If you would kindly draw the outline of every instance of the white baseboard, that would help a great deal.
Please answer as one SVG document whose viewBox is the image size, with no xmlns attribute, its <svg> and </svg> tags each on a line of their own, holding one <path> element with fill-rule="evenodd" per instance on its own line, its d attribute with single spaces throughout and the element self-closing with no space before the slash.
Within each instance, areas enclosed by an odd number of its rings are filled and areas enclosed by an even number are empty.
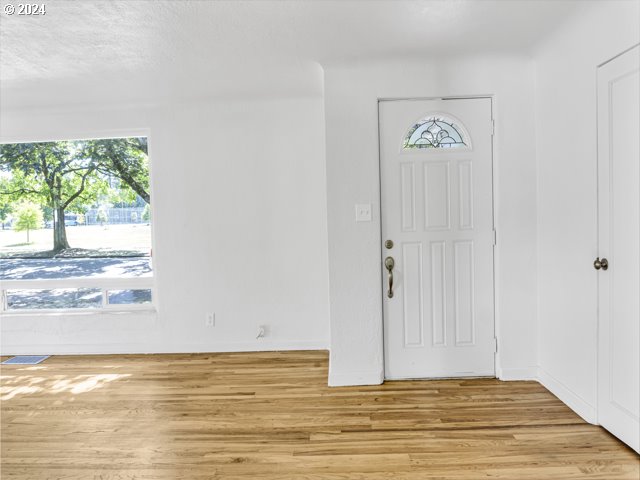
<svg viewBox="0 0 640 480">
<path fill-rule="evenodd" d="M 586 421 L 592 424 L 598 424 L 597 419 L 597 412 L 595 408 L 575 393 L 563 383 L 542 369 L 539 369 L 538 376 L 538 381 L 546 388 L 576 413 Z"/>
<path fill-rule="evenodd" d="M 329 374 L 328 385 L 331 387 L 350 386 L 371 385 L 381 385 L 384 381 L 384 372 L 380 371 L 370 371 L 368 372 L 352 372 L 335 374 L 331 372 Z"/>
<path fill-rule="evenodd" d="M 3 344 L 0 348 L 0 355 L 92 355 L 113 354 L 158 354 L 181 353 L 206 353 L 272 351 L 317 350 L 328 350 L 328 344 L 321 342 L 288 341 L 262 342 L 233 342 L 217 344 L 176 344 L 159 346 L 152 344 L 103 344 L 89 345 L 67 344 L 53 344 L 11 345 Z"/>
</svg>

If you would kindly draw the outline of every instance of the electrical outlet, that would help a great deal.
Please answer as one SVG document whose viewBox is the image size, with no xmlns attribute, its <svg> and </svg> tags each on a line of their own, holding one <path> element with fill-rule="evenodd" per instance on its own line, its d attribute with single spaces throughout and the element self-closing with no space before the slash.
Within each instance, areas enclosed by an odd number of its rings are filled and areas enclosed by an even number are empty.
<svg viewBox="0 0 640 480">
<path fill-rule="evenodd" d="M 207 313 L 205 319 L 205 326 L 208 327 L 214 327 L 215 325 L 215 313 Z"/>
</svg>

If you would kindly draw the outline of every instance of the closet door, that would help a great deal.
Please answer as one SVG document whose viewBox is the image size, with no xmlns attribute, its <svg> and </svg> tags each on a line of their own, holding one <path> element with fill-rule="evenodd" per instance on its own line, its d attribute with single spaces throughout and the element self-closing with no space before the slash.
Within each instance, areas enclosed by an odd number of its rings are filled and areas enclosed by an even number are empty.
<svg viewBox="0 0 640 480">
<path fill-rule="evenodd" d="M 598 182 L 599 256 L 594 262 L 598 277 L 599 307 L 598 406 L 598 418 L 601 425 L 637 451 L 640 447 L 640 222 L 640 78 L 639 68 L 640 47 L 635 47 L 598 68 Z"/>
</svg>

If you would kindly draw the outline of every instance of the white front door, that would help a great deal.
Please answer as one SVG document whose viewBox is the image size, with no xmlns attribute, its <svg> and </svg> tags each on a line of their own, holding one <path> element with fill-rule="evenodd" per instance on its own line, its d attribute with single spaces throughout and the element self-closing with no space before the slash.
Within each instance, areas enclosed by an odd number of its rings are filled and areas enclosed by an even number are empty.
<svg viewBox="0 0 640 480">
<path fill-rule="evenodd" d="M 490 98 L 443 100 L 395 100 L 379 102 L 380 139 L 383 290 L 385 377 L 389 379 L 438 377 L 493 376 L 495 347 L 494 330 L 492 178 L 492 114 Z"/>
<path fill-rule="evenodd" d="M 598 406 L 599 423 L 638 452 L 640 447 L 640 195 L 640 76 L 639 69 L 640 47 L 636 47 L 606 64 L 598 69 L 598 207 L 599 233 L 598 258 L 594 264 L 597 270 L 599 299 Z"/>
</svg>

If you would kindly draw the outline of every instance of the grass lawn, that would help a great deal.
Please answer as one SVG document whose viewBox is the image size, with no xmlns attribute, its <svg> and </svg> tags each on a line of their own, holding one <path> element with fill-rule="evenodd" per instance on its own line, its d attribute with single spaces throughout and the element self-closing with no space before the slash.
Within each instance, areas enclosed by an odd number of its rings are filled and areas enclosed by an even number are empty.
<svg viewBox="0 0 640 480">
<path fill-rule="evenodd" d="M 66 227 L 68 241 L 72 249 L 134 251 L 139 251 L 145 255 L 149 254 L 151 247 L 151 227 L 146 224 L 130 224 L 128 225 L 112 225 L 70 226 Z M 11 230 L 0 230 L 0 256 L 24 254 L 53 250 L 53 229 L 40 229 L 29 232 L 30 243 L 26 243 L 27 235 L 26 231 L 18 232 Z"/>
</svg>

